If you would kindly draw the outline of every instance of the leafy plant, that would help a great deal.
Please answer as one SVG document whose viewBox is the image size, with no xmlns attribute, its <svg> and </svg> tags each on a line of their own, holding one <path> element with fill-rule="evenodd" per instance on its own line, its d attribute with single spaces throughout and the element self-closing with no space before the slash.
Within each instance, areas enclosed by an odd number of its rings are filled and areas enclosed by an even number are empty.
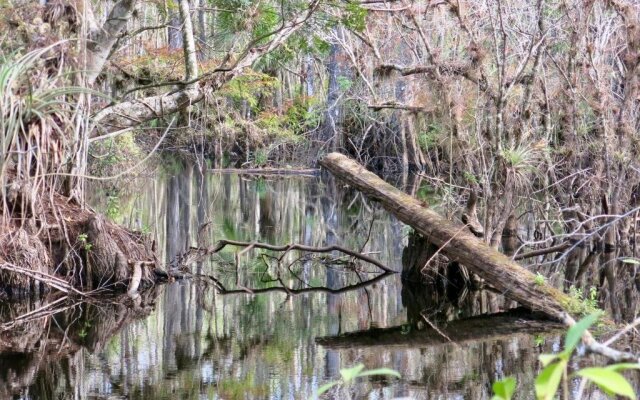
<svg viewBox="0 0 640 400">
<path fill-rule="evenodd" d="M 428 151 L 432 147 L 436 146 L 441 139 L 444 129 L 440 124 L 434 122 L 428 125 L 425 131 L 419 133 L 418 138 L 418 144 L 424 151 Z M 467 178 L 465 175 L 465 179 Z M 473 178 L 475 179 L 475 175 Z"/>
<path fill-rule="evenodd" d="M 476 177 L 473 173 L 468 171 L 464 171 L 463 174 L 464 179 L 468 182 L 472 184 L 477 184 L 479 183 L 477 178 Z"/>
<path fill-rule="evenodd" d="M 569 289 L 569 295 L 574 302 L 574 305 L 569 307 L 569 311 L 573 313 L 591 314 L 600 311 L 597 298 L 598 296 L 597 288 L 593 286 L 589 288 L 588 293 L 586 297 L 583 288 L 577 288 L 572 285 Z"/>
<path fill-rule="evenodd" d="M 107 200 L 106 215 L 109 219 L 114 220 L 120 215 L 120 207 L 119 200 L 118 196 L 108 196 Z"/>
<path fill-rule="evenodd" d="M 537 400 L 552 400 L 556 398 L 556 394 L 562 381 L 568 379 L 568 363 L 574 351 L 580 342 L 583 335 L 592 325 L 596 323 L 603 312 L 595 312 L 582 319 L 569 329 L 565 338 L 564 350 L 557 354 L 543 354 L 538 357 L 544 368 L 535 380 L 535 391 Z M 616 395 L 635 400 L 636 395 L 632 386 L 620 372 L 629 369 L 640 369 L 640 364 L 621 363 L 603 367 L 592 367 L 579 370 L 571 376 L 576 377 L 581 377 L 597 386 L 608 395 Z M 494 395 L 493 400 L 510 400 L 515 392 L 516 382 L 514 378 L 507 378 L 500 381 L 495 382 L 493 386 Z M 568 398 L 568 393 L 565 393 L 564 399 Z"/>
<path fill-rule="evenodd" d="M 340 371 L 341 379 L 332 381 L 320 387 L 314 397 L 316 400 L 321 395 L 336 386 L 341 385 L 349 385 L 358 378 L 375 375 L 393 376 L 399 378 L 402 376 L 396 371 L 388 368 L 382 368 L 369 370 L 365 370 L 365 366 L 363 364 L 359 364 L 351 368 L 341 369 Z"/>
<path fill-rule="evenodd" d="M 492 400 L 510 400 L 515 392 L 516 386 L 516 379 L 512 377 L 508 377 L 504 379 L 496 382 L 492 385 L 492 389 L 494 393 Z"/>
<path fill-rule="evenodd" d="M 258 149 L 255 151 L 254 158 L 254 164 L 259 167 L 262 167 L 266 165 L 268 161 L 268 155 L 266 150 L 264 149 Z"/>
<path fill-rule="evenodd" d="M 347 77 L 342 76 L 338 76 L 340 77 L 337 77 L 337 82 L 339 87 L 341 91 L 346 91 L 350 89 L 353 85 L 353 81 Z"/>
<path fill-rule="evenodd" d="M 349 1 L 346 5 L 345 12 L 341 22 L 347 27 L 356 31 L 363 31 L 366 25 L 367 10 L 358 3 Z"/>
<path fill-rule="evenodd" d="M 546 280 L 546 277 L 540 273 L 538 272 L 537 272 L 534 278 L 534 282 L 535 284 L 540 286 L 545 284 Z"/>
<path fill-rule="evenodd" d="M 88 242 L 88 236 L 86 233 L 82 233 L 78 235 L 77 239 L 78 241 L 84 249 L 86 251 L 90 251 L 92 248 L 92 244 Z"/>
<path fill-rule="evenodd" d="M 269 94 L 278 87 L 279 81 L 275 78 L 266 74 L 253 71 L 246 71 L 248 72 L 231 80 L 220 90 L 220 94 L 228 97 L 238 104 L 242 101 L 246 101 L 249 106 L 255 110 L 258 106 L 260 97 Z"/>
</svg>

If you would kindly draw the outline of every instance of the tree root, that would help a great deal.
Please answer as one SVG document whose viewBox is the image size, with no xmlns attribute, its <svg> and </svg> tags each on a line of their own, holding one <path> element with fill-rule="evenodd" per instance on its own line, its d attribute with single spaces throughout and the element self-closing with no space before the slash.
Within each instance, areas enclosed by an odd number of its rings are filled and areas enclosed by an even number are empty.
<svg viewBox="0 0 640 400">
<path fill-rule="evenodd" d="M 143 235 L 119 226 L 106 220 L 104 216 L 97 214 L 58 194 L 38 197 L 38 214 L 23 215 L 18 209 L 8 217 L 0 214 L 0 232 L 7 232 L 0 235 L 0 297 L 17 298 L 44 291 L 53 290 L 68 294 L 87 296 L 86 289 L 101 288 L 135 291 L 152 286 L 157 279 L 154 269 L 160 264 L 153 250 L 153 244 Z"/>
</svg>

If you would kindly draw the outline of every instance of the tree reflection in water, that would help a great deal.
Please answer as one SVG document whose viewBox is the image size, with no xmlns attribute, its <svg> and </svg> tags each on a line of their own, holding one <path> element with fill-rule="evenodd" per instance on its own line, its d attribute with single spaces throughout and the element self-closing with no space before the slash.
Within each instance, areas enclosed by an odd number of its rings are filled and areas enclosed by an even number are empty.
<svg viewBox="0 0 640 400">
<path fill-rule="evenodd" d="M 198 280 L 173 282 L 143 294 L 138 303 L 114 298 L 107 302 L 75 304 L 53 297 L 22 303 L 0 304 L 0 325 L 52 302 L 63 311 L 44 315 L 0 333 L 0 398 L 48 399 L 105 398 L 155 399 L 192 398 L 256 399 L 308 398 L 321 383 L 337 377 L 339 369 L 363 362 L 368 368 L 391 367 L 403 374 L 403 380 L 370 379 L 353 387 L 352 397 L 490 398 L 490 383 L 508 374 L 516 376 L 522 388 L 533 388 L 532 381 L 537 372 L 536 355 L 553 350 L 561 340 L 519 324 L 515 334 L 504 332 L 455 344 L 416 340 L 431 328 L 427 325 L 416 331 L 422 313 L 446 333 L 453 319 L 506 309 L 510 305 L 488 292 L 471 290 L 464 301 L 435 295 L 424 288 L 424 283 L 404 281 L 398 273 L 367 287 L 340 294 L 308 293 L 296 296 L 273 292 L 252 295 L 245 292 L 222 294 Z M 175 163 L 170 173 L 137 182 L 136 190 L 120 197 L 121 213 L 119 223 L 158 228 L 152 231 L 167 260 L 191 246 L 208 245 L 222 239 L 282 244 L 297 243 L 317 247 L 336 244 L 371 255 L 397 271 L 402 270 L 402 252 L 409 242 L 406 228 L 361 196 L 326 177 L 309 178 L 297 177 L 263 178 L 204 174 L 188 163 Z M 301 258 L 295 272 L 312 286 L 341 287 L 360 282 L 360 277 L 341 268 L 326 268 L 310 258 Z M 193 267 L 196 272 L 215 275 L 230 289 L 236 282 L 233 253 L 238 249 L 229 249 Z M 255 288 L 267 288 L 262 250 L 253 249 L 242 257 L 239 279 Z M 353 341 L 347 347 L 329 344 L 331 339 L 350 332 L 392 334 L 388 340 L 378 335 L 379 344 Z M 409 177 L 405 190 L 415 194 L 421 186 L 419 179 Z M 286 277 L 288 286 L 301 285 L 293 277 Z M 290 262 L 300 255 L 293 252 L 285 257 Z M 198 228 L 207 222 L 209 227 L 198 235 Z M 328 341 L 316 343 L 316 337 L 326 337 Z M 531 398 L 531 392 L 523 391 L 522 398 Z M 94 204 L 101 206 L 98 190 Z M 459 331 L 475 329 L 459 325 Z M 498 324 L 490 319 L 482 324 Z"/>
</svg>

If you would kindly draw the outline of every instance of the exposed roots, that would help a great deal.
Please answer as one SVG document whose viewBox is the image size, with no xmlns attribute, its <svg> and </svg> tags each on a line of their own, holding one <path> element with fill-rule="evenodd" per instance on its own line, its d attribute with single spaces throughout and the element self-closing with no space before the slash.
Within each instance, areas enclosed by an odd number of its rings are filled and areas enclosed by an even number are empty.
<svg viewBox="0 0 640 400">
<path fill-rule="evenodd" d="M 27 233 L 25 229 L 19 228 L 14 231 L 6 231 L 0 238 L 0 263 L 6 262 L 12 264 L 17 265 L 34 272 L 45 273 L 49 273 L 51 264 L 51 259 L 47 249 L 41 241 L 36 237 Z M 37 281 L 21 273 L 0 269 L 0 290 L 5 289 L 0 294 L 0 297 L 3 293 L 6 297 L 18 297 L 41 290 L 41 284 Z"/>
<path fill-rule="evenodd" d="M 108 221 L 102 215 L 97 214 L 58 194 L 40 198 L 38 204 L 42 211 L 37 218 L 27 218 L 18 212 L 13 213 L 1 228 L 0 243 L 0 263 L 9 267 L 0 269 L 0 297 L 15 298 L 42 291 L 49 288 L 67 293 L 81 293 L 71 286 L 83 289 L 106 287 L 121 290 L 126 289 L 137 269 L 135 288 L 147 288 L 155 282 L 154 268 L 159 265 L 152 243 L 142 234 L 128 230 Z"/>
</svg>

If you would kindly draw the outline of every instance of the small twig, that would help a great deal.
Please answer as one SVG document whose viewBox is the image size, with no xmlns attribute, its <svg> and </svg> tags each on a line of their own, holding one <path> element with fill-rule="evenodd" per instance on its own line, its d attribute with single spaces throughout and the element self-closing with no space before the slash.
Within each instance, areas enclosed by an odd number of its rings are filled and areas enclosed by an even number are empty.
<svg viewBox="0 0 640 400">
<path fill-rule="evenodd" d="M 458 346 L 458 344 L 454 342 L 443 332 L 424 315 L 424 311 L 423 310 L 420 314 L 420 315 L 427 324 L 433 329 L 441 336 L 447 340 L 449 342 L 457 346 Z"/>
<path fill-rule="evenodd" d="M 634 329 L 639 325 L 640 325 L 640 318 L 636 318 L 636 319 L 627 325 L 613 336 L 602 344 L 605 346 L 609 346 L 619 339 L 628 332 Z"/>
<path fill-rule="evenodd" d="M 520 260 L 535 257 L 552 253 L 559 252 L 563 251 L 571 247 L 571 242 L 564 242 L 560 244 L 555 246 L 531 251 L 529 252 L 518 254 L 513 257 L 514 260 Z"/>
</svg>

